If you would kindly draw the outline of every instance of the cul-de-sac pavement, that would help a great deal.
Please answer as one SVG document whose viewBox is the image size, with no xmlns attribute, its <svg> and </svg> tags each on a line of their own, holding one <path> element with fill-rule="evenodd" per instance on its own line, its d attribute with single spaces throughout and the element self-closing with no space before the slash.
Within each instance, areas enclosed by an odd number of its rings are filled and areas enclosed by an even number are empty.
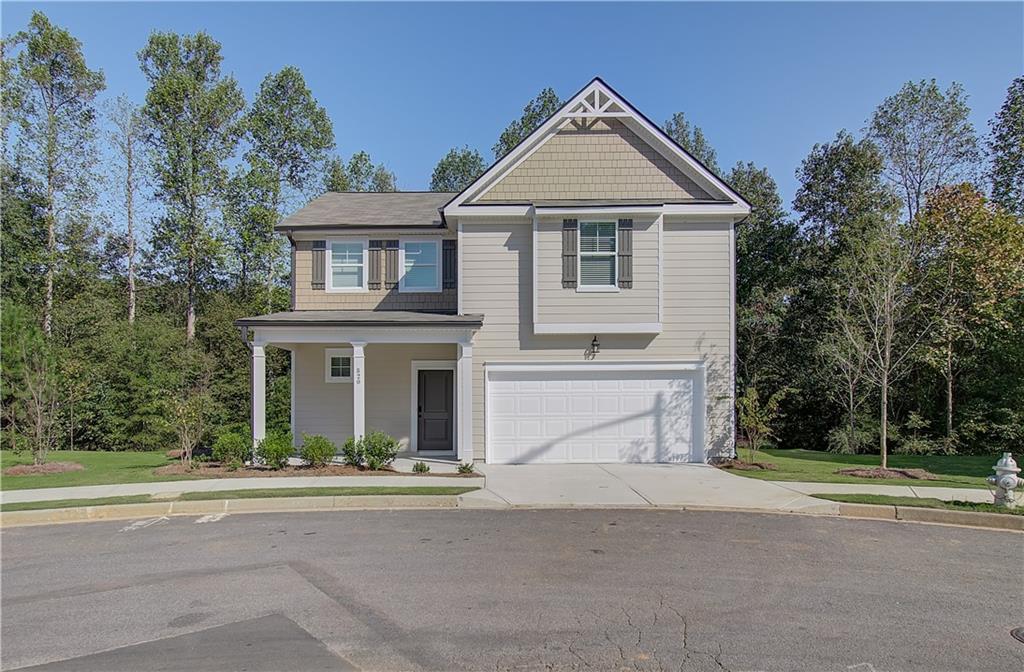
<svg viewBox="0 0 1024 672">
<path fill-rule="evenodd" d="M 408 510 L 178 517 L 3 529 L 2 623 L 3 669 L 44 671 L 267 670 L 711 670 L 1016 670 L 1024 667 L 1024 644 L 1010 637 L 1022 614 L 1019 578 L 1023 551 L 1019 534 L 943 526 L 811 516 L 699 511 L 582 510 L 428 511 Z"/>
</svg>

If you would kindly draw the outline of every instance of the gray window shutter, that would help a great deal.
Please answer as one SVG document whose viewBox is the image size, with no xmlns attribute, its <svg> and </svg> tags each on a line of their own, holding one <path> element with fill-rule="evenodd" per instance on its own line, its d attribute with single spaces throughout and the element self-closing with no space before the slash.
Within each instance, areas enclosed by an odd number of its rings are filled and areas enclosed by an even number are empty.
<svg viewBox="0 0 1024 672">
<path fill-rule="evenodd" d="M 399 286 L 399 240 L 389 240 L 385 242 L 385 289 L 393 289 Z"/>
<path fill-rule="evenodd" d="M 562 288 L 577 288 L 577 265 L 578 243 L 578 223 L 576 219 L 564 219 L 562 229 Z"/>
<path fill-rule="evenodd" d="M 381 240 L 369 240 L 369 247 L 368 271 L 367 284 L 368 290 L 377 290 L 381 289 L 381 257 L 383 252 L 385 241 Z"/>
<path fill-rule="evenodd" d="M 457 288 L 457 241 L 452 239 L 445 239 L 442 241 L 443 255 L 443 269 L 442 273 L 444 289 Z"/>
<path fill-rule="evenodd" d="M 633 274 L 633 261 L 632 257 L 633 247 L 633 219 L 618 219 L 618 226 L 617 252 L 618 256 L 618 286 L 621 288 L 632 288 Z"/>
<path fill-rule="evenodd" d="M 318 240 L 312 242 L 312 265 L 311 288 L 315 290 L 323 290 L 325 287 L 325 279 L 327 260 L 325 240 Z"/>
</svg>

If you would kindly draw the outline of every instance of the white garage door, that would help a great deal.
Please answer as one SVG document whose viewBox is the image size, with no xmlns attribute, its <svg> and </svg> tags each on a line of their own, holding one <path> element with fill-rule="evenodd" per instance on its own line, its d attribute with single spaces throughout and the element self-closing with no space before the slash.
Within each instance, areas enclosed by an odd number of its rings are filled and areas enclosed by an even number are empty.
<svg viewBox="0 0 1024 672">
<path fill-rule="evenodd" d="M 631 368 L 627 365 L 609 365 L 585 367 L 563 365 L 555 370 L 512 367 L 487 370 L 487 451 L 489 463 L 701 462 L 704 458 L 702 448 L 703 424 L 694 412 L 703 406 L 702 375 L 700 370 Z"/>
</svg>

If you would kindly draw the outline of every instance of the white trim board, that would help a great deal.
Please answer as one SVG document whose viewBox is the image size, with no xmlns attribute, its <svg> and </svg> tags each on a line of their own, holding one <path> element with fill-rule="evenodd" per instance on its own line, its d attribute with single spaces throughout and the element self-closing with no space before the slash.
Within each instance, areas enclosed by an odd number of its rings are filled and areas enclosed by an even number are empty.
<svg viewBox="0 0 1024 672">
<path fill-rule="evenodd" d="M 661 322 L 656 323 L 548 323 L 534 324 L 534 334 L 540 334 L 659 334 L 664 330 Z"/>
<path fill-rule="evenodd" d="M 458 438 L 458 405 L 457 360 L 411 360 L 410 417 L 410 441 L 408 450 L 414 455 L 445 456 L 449 455 L 453 456 L 457 454 Z M 418 374 L 419 370 L 449 370 L 453 371 L 452 382 L 452 451 L 417 451 L 418 434 Z"/>
</svg>

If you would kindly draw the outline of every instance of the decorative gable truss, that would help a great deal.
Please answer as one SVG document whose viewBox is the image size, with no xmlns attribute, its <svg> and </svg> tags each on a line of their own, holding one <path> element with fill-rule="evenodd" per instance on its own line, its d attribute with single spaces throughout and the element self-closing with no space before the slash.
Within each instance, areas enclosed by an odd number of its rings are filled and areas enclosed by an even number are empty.
<svg viewBox="0 0 1024 672">
<path fill-rule="evenodd" d="M 735 191 L 683 149 L 599 78 L 594 79 L 537 129 L 444 207 L 445 216 L 477 214 L 521 215 L 594 205 L 626 205 L 639 211 L 658 210 L 667 214 L 720 215 L 735 221 L 749 214 L 749 206 Z"/>
</svg>

